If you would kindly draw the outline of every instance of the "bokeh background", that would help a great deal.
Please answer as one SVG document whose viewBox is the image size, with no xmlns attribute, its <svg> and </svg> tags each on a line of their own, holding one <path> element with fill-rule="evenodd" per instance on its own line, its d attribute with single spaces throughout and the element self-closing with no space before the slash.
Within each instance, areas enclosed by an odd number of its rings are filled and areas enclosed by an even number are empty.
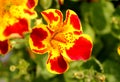
<svg viewBox="0 0 120 82">
<path fill-rule="evenodd" d="M 58 75 L 49 73 L 46 69 L 45 65 L 47 58 L 47 53 L 43 55 L 35 54 L 31 52 L 29 48 L 28 41 L 29 33 L 25 35 L 25 39 L 17 39 L 11 40 L 12 45 L 13 43 L 13 48 L 8 54 L 4 56 L 0 56 L 0 82 L 120 82 L 120 1 L 118 0 L 39 0 L 38 4 L 35 9 L 38 14 L 37 21 L 36 20 L 37 19 L 31 20 L 32 22 L 31 27 L 33 27 L 36 22 L 38 23 L 43 22 L 42 18 L 40 14 L 41 11 L 52 8 L 56 9 L 60 9 L 65 17 L 65 14 L 67 9 L 71 9 L 75 11 L 78 15 L 81 21 L 82 26 L 84 33 L 89 34 L 92 38 L 94 46 L 93 45 L 93 50 L 91 56 L 91 58 L 87 61 L 86 62 L 80 61 L 71 62 L 70 65 L 70 69 L 66 72 L 63 74 Z"/>
</svg>

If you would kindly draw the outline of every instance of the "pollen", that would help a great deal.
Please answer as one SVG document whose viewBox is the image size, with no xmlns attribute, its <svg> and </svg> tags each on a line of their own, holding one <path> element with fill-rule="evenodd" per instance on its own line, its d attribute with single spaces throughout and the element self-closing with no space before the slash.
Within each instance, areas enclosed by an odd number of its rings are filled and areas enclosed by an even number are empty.
<svg viewBox="0 0 120 82">
<path fill-rule="evenodd" d="M 75 38 L 72 33 L 66 33 L 65 35 L 65 39 L 70 43 L 74 42 L 75 40 Z"/>
</svg>

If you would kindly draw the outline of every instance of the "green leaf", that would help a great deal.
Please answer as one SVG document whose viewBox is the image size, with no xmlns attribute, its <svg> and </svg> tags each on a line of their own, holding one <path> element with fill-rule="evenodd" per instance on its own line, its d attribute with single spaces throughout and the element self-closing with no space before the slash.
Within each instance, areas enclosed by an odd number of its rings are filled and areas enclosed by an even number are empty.
<svg viewBox="0 0 120 82">
<path fill-rule="evenodd" d="M 118 6 L 115 11 L 114 14 L 116 17 L 117 15 L 120 16 L 120 6 Z"/>
<path fill-rule="evenodd" d="M 92 55 L 96 56 L 94 57 L 98 56 L 101 51 L 103 47 L 103 44 L 101 40 L 98 36 L 96 36 L 94 42 L 93 48 Z"/>
<path fill-rule="evenodd" d="M 106 76 L 106 82 L 119 82 L 120 80 L 120 68 L 119 63 L 113 60 L 112 61 L 108 59 L 109 60 L 107 60 L 103 63 L 105 76 Z"/>
<path fill-rule="evenodd" d="M 114 12 L 114 8 L 113 4 L 109 3 L 111 2 L 107 2 L 103 1 L 105 2 L 95 3 L 82 3 L 80 7 L 81 13 L 81 14 L 83 17 L 84 22 L 90 24 L 93 29 L 94 27 L 94 31 L 98 34 L 105 34 L 110 32 L 111 30 L 110 26 L 112 19 L 111 17 L 113 12 Z"/>
<path fill-rule="evenodd" d="M 91 82 L 99 82 L 100 78 L 98 77 L 102 75 L 102 73 L 99 72 L 104 72 L 103 71 L 103 68 L 101 63 L 96 59 L 94 58 L 93 58 L 89 59 L 89 60 L 85 62 L 81 61 L 72 62 L 70 65 L 70 69 L 65 73 L 64 72 L 65 81 L 68 82 L 88 82 L 88 80 Z M 100 73 L 101 75 L 98 74 Z"/>
<path fill-rule="evenodd" d="M 118 39 L 120 40 L 120 7 L 116 8 L 116 9 L 113 15 L 112 20 L 112 25 L 111 23 L 112 31 L 112 35 Z"/>
<path fill-rule="evenodd" d="M 111 16 L 114 11 L 114 9 L 113 5 L 109 2 L 105 2 L 103 3 L 94 3 L 90 5 L 92 6 L 91 13 L 92 13 L 91 16 L 91 23 L 93 26 L 96 32 L 96 33 L 101 34 L 105 34 L 110 32 L 110 26 L 111 20 Z"/>
<path fill-rule="evenodd" d="M 19 74 L 22 75 L 27 74 L 27 70 L 29 66 L 29 63 L 23 59 L 22 58 L 19 62 L 19 65 L 18 63 L 17 67 L 19 70 Z"/>
<path fill-rule="evenodd" d="M 93 29 L 90 25 L 86 23 L 87 24 L 83 25 L 83 29 L 84 33 L 90 35 L 90 36 L 92 39 L 92 41 L 95 41 L 95 33 Z"/>
<path fill-rule="evenodd" d="M 97 58 L 92 57 L 91 59 L 84 63 L 83 62 L 82 68 L 88 69 L 93 68 L 95 69 L 93 70 L 95 70 L 102 73 L 104 72 L 103 67 L 99 60 L 95 59 Z"/>
<path fill-rule="evenodd" d="M 80 7 L 81 14 L 83 18 L 84 22 L 89 24 L 89 19 L 91 15 L 91 7 L 90 3 L 85 3 L 85 2 L 81 4 Z"/>
<path fill-rule="evenodd" d="M 113 36 L 119 39 L 120 41 L 120 24 L 116 24 L 114 23 L 110 26 L 112 26 L 112 32 Z"/>
</svg>

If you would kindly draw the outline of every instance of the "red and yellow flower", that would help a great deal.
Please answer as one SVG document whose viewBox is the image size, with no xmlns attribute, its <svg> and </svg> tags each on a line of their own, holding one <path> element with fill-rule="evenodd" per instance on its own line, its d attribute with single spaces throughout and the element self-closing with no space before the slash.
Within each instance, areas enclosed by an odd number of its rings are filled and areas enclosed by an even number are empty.
<svg viewBox="0 0 120 82">
<path fill-rule="evenodd" d="M 9 39 L 15 37 L 23 37 L 23 35 L 24 33 L 29 31 L 30 30 L 29 25 L 30 19 L 31 19 L 37 16 L 36 11 L 35 13 L 34 9 L 37 4 L 37 0 L 0 0 L 0 54 L 6 54 L 9 50 L 10 48 Z"/>
<path fill-rule="evenodd" d="M 120 44 L 117 48 L 117 51 L 120 56 Z"/>
<path fill-rule="evenodd" d="M 59 4 L 62 5 L 64 4 L 64 0 L 58 0 Z"/>
<path fill-rule="evenodd" d="M 67 10 L 66 13 L 66 18 L 64 22 L 63 21 L 63 17 L 62 12 L 56 9 L 49 9 L 42 12 L 41 13 L 44 19 L 46 20 L 47 24 L 48 25 L 42 24 L 35 26 L 32 30 L 32 32 L 31 32 L 29 41 L 30 47 L 31 48 L 33 52 L 40 54 L 44 54 L 44 53 L 48 52 L 49 55 L 46 66 L 49 71 L 53 73 L 61 74 L 65 72 L 69 67 L 68 63 L 71 61 L 78 60 L 86 60 L 90 57 L 92 49 L 92 41 L 89 35 L 83 34 L 82 27 L 79 18 L 75 12 L 71 10 Z"/>
</svg>

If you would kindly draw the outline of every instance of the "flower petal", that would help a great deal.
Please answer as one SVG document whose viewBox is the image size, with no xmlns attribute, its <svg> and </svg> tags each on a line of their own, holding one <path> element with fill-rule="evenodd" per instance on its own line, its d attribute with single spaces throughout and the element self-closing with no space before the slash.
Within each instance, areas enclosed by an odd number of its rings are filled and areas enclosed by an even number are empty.
<svg viewBox="0 0 120 82">
<path fill-rule="evenodd" d="M 48 71 L 50 71 L 51 73 L 60 74 L 61 74 L 65 72 L 69 67 L 68 63 L 66 61 L 63 57 L 59 52 L 60 51 L 56 50 L 53 49 L 51 53 L 50 51 L 49 57 L 47 62 L 47 66 L 46 64 Z"/>
<path fill-rule="evenodd" d="M 66 32 L 71 32 L 77 35 L 81 34 L 82 32 L 82 28 L 79 17 L 77 15 L 74 11 L 70 10 L 67 10 L 66 13 L 66 18 L 64 22 L 64 28 Z"/>
<path fill-rule="evenodd" d="M 59 4 L 62 5 L 64 4 L 64 0 L 58 0 Z"/>
<path fill-rule="evenodd" d="M 28 22 L 27 20 L 23 18 L 24 19 L 17 19 L 20 21 L 12 25 L 7 26 L 5 30 L 4 29 L 4 34 L 6 37 L 11 36 L 15 37 L 18 36 L 23 37 L 23 33 L 26 32 L 30 31 L 29 30 L 28 25 L 29 27 Z"/>
<path fill-rule="evenodd" d="M 0 54 L 5 54 L 9 51 L 11 47 L 9 43 L 9 40 L 3 40 L 5 41 L 0 41 Z"/>
<path fill-rule="evenodd" d="M 61 25 L 63 18 L 62 20 L 63 16 L 60 10 L 54 9 L 49 9 L 47 10 L 46 10 L 42 12 L 41 13 L 44 18 L 48 24 L 50 29 L 53 31 L 57 29 L 56 27 L 60 25 Z"/>
<path fill-rule="evenodd" d="M 30 9 L 35 7 L 37 4 L 37 0 L 27 0 L 27 4 L 26 4 L 29 9 L 30 7 Z"/>
<path fill-rule="evenodd" d="M 120 55 L 120 44 L 117 49 L 118 54 Z"/>
<path fill-rule="evenodd" d="M 38 16 L 37 15 L 36 11 L 28 9 L 24 9 L 24 17 L 28 18 L 29 20 L 34 19 Z"/>
<path fill-rule="evenodd" d="M 75 41 L 73 46 L 71 47 L 72 48 L 66 49 L 66 54 L 70 59 L 71 60 L 82 60 L 80 59 L 85 60 L 86 60 L 90 57 L 92 49 L 92 41 L 90 37 L 88 35 L 82 34 L 79 38 L 79 39 Z"/>
<path fill-rule="evenodd" d="M 49 39 L 50 35 L 47 28 L 46 27 L 48 26 L 44 25 L 39 25 L 41 26 L 38 26 L 34 28 L 33 29 L 31 35 L 30 33 L 30 37 L 29 41 L 30 47 L 34 52 L 39 53 L 45 53 L 47 50 L 49 46 L 49 42 L 48 37 Z"/>
</svg>

